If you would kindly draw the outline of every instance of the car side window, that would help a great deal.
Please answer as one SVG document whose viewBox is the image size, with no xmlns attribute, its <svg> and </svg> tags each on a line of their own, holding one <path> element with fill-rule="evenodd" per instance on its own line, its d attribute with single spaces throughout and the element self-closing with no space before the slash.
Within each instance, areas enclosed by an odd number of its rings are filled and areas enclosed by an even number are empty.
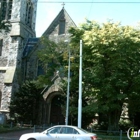
<svg viewBox="0 0 140 140">
<path fill-rule="evenodd" d="M 63 134 L 79 134 L 78 131 L 72 128 L 68 127 L 64 127 L 62 128 L 60 133 Z"/>
<path fill-rule="evenodd" d="M 77 130 L 73 129 L 73 134 L 79 134 L 79 132 Z"/>
<path fill-rule="evenodd" d="M 55 127 L 53 128 L 49 130 L 48 129 L 48 133 L 53 134 L 59 134 L 60 132 L 61 127 Z"/>
<path fill-rule="evenodd" d="M 62 134 L 67 134 L 67 127 L 62 127 L 61 131 L 59 132 Z"/>
</svg>

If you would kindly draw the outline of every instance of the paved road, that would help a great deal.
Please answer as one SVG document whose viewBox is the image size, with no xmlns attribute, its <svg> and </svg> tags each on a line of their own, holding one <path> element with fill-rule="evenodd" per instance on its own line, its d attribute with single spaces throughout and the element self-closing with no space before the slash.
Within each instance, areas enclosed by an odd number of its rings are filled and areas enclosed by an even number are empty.
<svg viewBox="0 0 140 140">
<path fill-rule="evenodd" d="M 0 136 L 0 140 L 19 140 L 20 136 L 25 133 L 29 133 L 33 132 L 33 129 L 30 129 L 26 130 L 21 130 L 13 132 L 1 133 Z"/>
</svg>

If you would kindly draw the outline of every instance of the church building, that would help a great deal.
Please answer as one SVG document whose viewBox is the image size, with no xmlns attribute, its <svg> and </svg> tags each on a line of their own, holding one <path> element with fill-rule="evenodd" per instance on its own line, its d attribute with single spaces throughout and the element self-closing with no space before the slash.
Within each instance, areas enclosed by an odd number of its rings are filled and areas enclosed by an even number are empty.
<svg viewBox="0 0 140 140">
<path fill-rule="evenodd" d="M 4 114 L 8 120 L 9 114 L 9 108 L 10 102 L 14 92 L 18 91 L 19 86 L 27 79 L 36 79 L 39 74 L 39 62 L 37 56 L 37 52 L 40 48 L 39 42 L 39 38 L 36 38 L 35 28 L 36 22 L 37 0 L 0 0 L 0 11 L 2 20 L 6 20 L 10 21 L 11 25 L 10 31 L 6 33 L 3 29 L 0 33 L 0 117 Z M 59 41 L 70 40 L 70 33 L 69 35 L 68 30 L 71 26 L 76 27 L 76 25 L 63 7 L 47 29 L 44 32 L 42 36 L 48 38 L 52 41 L 58 43 Z M 52 114 L 53 102 L 57 101 L 57 98 L 60 93 L 55 80 L 54 83 L 43 96 L 46 103 L 46 123 L 54 122 L 55 123 L 64 121 L 63 117 L 57 117 L 60 116 L 59 112 L 55 114 Z M 53 118 L 53 120 L 49 119 Z"/>
</svg>

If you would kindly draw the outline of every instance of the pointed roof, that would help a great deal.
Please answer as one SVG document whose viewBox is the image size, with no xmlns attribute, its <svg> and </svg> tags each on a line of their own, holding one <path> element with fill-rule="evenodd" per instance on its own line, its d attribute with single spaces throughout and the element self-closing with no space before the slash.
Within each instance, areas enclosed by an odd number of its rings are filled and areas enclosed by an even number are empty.
<svg viewBox="0 0 140 140">
<path fill-rule="evenodd" d="M 43 35 L 48 36 L 53 34 L 57 34 L 60 35 L 61 34 L 59 30 L 60 30 L 60 26 L 63 28 L 65 28 L 65 33 L 64 34 L 68 33 L 68 29 L 71 27 L 76 27 L 76 25 L 72 19 L 64 8 L 64 6 L 62 9 L 56 17 L 52 22 L 45 32 L 44 31 Z M 59 24 L 62 23 L 61 25 Z"/>
</svg>

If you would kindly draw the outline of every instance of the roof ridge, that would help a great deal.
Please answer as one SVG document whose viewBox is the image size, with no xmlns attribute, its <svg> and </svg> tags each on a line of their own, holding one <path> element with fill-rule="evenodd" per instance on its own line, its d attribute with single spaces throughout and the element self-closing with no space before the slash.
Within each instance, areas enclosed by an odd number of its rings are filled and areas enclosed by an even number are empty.
<svg viewBox="0 0 140 140">
<path fill-rule="evenodd" d="M 62 8 L 60 12 L 58 14 L 53 20 L 46 30 L 43 34 L 44 35 L 49 35 L 52 31 L 50 30 L 53 30 L 56 26 L 57 24 L 58 26 L 59 20 L 59 19 L 63 13 L 65 17 L 68 16 L 68 18 L 74 23 L 75 27 L 76 25 L 68 13 L 65 8 Z"/>
</svg>

